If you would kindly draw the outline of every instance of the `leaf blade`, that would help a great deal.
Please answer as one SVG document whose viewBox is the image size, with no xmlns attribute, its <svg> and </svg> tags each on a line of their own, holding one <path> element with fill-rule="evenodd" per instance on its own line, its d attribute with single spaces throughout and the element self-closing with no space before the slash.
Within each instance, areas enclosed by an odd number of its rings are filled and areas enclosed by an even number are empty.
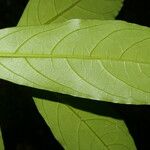
<svg viewBox="0 0 150 150">
<path fill-rule="evenodd" d="M 121 0 L 111 0 L 107 1 L 103 0 L 96 1 L 98 0 L 73 0 L 71 1 L 67 0 L 63 1 L 57 0 L 30 0 L 25 10 L 23 15 L 20 20 L 18 25 L 24 26 L 29 25 L 34 25 L 49 24 L 53 22 L 60 22 L 65 21 L 71 19 L 77 19 L 75 18 L 82 19 L 103 19 L 101 20 L 110 19 L 114 19 L 115 17 L 118 13 L 122 6 L 123 1 Z"/>
<path fill-rule="evenodd" d="M 120 121 L 111 117 L 106 117 L 99 114 L 99 115 L 85 111 L 80 110 L 67 105 L 61 104 L 62 103 L 51 102 L 44 100 L 42 101 L 38 99 L 34 98 L 35 101 L 37 106 L 45 120 L 58 140 L 64 147 L 66 149 L 73 149 L 71 150 L 78 149 L 110 149 L 110 150 L 122 148 L 125 149 L 136 149 L 127 129 L 123 121 Z M 108 112 L 114 113 L 112 109 L 108 105 L 103 108 L 99 109 L 101 110 L 105 109 Z M 122 138 L 119 141 L 118 138 Z M 96 107 L 93 109 L 97 109 Z M 115 146 L 116 143 L 116 148 Z"/>
<path fill-rule="evenodd" d="M 22 28 L 14 29 L 8 29 L 0 31 L 3 32 L 0 43 L 0 54 L 1 72 L 6 72 L 5 74 L 1 73 L 1 78 L 21 84 L 34 87 L 67 94 L 82 97 L 119 103 L 148 104 L 150 95 L 149 65 L 150 61 L 149 56 L 149 50 L 150 32 L 149 28 L 118 21 L 119 22 L 109 21 L 98 21 L 73 20 L 60 24 L 56 24 L 38 27 Z M 17 39 L 12 40 L 11 36 L 15 36 Z M 134 72 L 135 72 L 139 75 L 135 77 Z M 8 31 L 10 32 L 6 38 L 6 34 Z M 10 39 L 10 44 L 6 44 Z M 9 76 L 10 72 L 12 77 Z M 117 87 L 113 86 L 117 84 Z M 126 37 L 123 36 L 125 33 Z M 16 69 L 21 68 L 23 69 Z"/>
<path fill-rule="evenodd" d="M 4 146 L 2 137 L 1 130 L 0 131 L 0 149 L 3 150 L 4 150 Z"/>
</svg>

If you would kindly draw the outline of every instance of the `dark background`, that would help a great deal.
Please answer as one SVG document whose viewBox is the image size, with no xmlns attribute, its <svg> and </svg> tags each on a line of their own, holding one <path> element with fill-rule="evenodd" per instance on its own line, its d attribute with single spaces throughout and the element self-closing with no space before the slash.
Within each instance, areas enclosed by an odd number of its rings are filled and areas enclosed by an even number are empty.
<svg viewBox="0 0 150 150">
<path fill-rule="evenodd" d="M 32 96 L 35 95 L 38 97 L 40 93 L 44 94 L 46 98 L 54 99 L 58 99 L 59 94 L 55 93 L 51 93 L 43 91 L 16 85 L 6 81 L 0 79 L 0 124 L 6 149 L 7 150 L 47 150 L 51 149 L 55 150 L 63 149 L 60 145 L 54 138 L 50 130 L 38 112 L 32 99 Z M 92 102 L 91 107 L 89 107 L 87 111 L 90 111 L 104 115 L 115 117 L 108 113 L 104 112 L 94 112 L 94 108 L 100 106 L 106 105 L 116 110 L 120 114 L 120 118 L 125 120 L 131 134 L 135 141 L 138 150 L 150 150 L 150 137 L 150 106 L 121 105 L 103 102 Z M 122 9 L 116 19 L 124 20 L 142 25 L 149 26 L 150 28 L 150 9 L 149 0 L 125 0 L 124 5 Z M 11 27 L 16 25 L 19 19 L 22 14 L 24 8 L 28 1 L 29 0 L 0 0 L 0 28 Z M 86 105 L 81 99 L 80 104 L 81 109 L 87 109 Z M 68 100 L 68 104 L 76 107 L 80 107 L 73 101 L 71 102 Z M 62 99 L 70 99 L 71 98 L 64 95 L 60 95 Z"/>
</svg>

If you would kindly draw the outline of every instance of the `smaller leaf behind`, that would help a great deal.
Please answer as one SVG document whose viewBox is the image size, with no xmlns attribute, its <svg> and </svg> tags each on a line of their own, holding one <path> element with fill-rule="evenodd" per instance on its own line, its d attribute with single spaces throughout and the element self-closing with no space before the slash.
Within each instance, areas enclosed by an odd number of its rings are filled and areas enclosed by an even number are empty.
<svg viewBox="0 0 150 150">
<path fill-rule="evenodd" d="M 122 6 L 122 4 L 123 0 L 30 0 L 18 24 L 19 26 L 34 25 L 49 24 L 53 22 L 60 22 L 65 21 L 71 19 L 98 19 L 103 20 L 110 19 L 114 19 L 118 13 Z"/>
<path fill-rule="evenodd" d="M 77 109 L 67 105 L 56 102 L 54 102 L 46 100 L 34 98 L 35 101 L 38 109 L 47 123 L 51 129 L 53 133 L 58 140 L 63 146 L 65 150 L 121 150 L 136 150 L 136 148 L 132 139 L 124 123 L 124 121 L 117 119 L 109 117 L 104 116 L 99 114 L 99 115 L 84 111 Z M 100 110 L 99 113 L 103 109 L 108 112 L 110 113 L 114 113 L 114 109 L 113 111 L 108 105 L 104 108 L 93 108 Z"/>
<path fill-rule="evenodd" d="M 4 150 L 3 139 L 2 138 L 1 129 L 0 131 L 0 150 Z"/>
</svg>

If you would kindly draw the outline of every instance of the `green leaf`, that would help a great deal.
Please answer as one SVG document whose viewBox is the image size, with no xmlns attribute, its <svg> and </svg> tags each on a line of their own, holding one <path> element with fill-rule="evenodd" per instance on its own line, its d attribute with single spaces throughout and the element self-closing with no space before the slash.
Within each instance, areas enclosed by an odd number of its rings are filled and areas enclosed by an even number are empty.
<svg viewBox="0 0 150 150">
<path fill-rule="evenodd" d="M 123 121 L 115 118 L 107 117 L 76 109 L 70 106 L 59 103 L 43 100 L 35 99 L 36 104 L 47 124 L 48 124 L 55 136 L 65 149 L 66 150 L 121 150 L 136 150 L 136 148 L 132 139 Z M 112 109 L 107 106 L 103 106 L 99 108 L 94 107 L 94 109 L 98 109 L 100 113 L 103 110 L 112 114 L 114 113 Z"/>
<path fill-rule="evenodd" d="M 3 139 L 2 140 L 1 129 L 0 131 L 0 150 L 4 150 Z"/>
<path fill-rule="evenodd" d="M 118 126 L 122 124 L 123 125 L 119 128 L 123 131 L 125 131 L 126 135 L 124 136 L 117 131 L 116 128 L 112 128 L 115 133 L 115 135 L 110 136 L 114 139 L 114 137 L 120 138 L 120 136 L 121 136 L 121 140 L 117 141 L 116 142 L 120 144 L 122 144 L 122 148 L 128 145 L 127 147 L 133 149 L 131 150 L 136 149 L 133 141 L 129 134 L 123 121 L 119 121 L 119 123 L 114 119 L 106 117 L 102 117 L 101 115 L 96 115 L 82 111 L 75 109 L 71 108 L 71 107 L 64 104 L 56 103 L 50 101 L 46 101 L 41 99 L 35 99 L 35 102 L 38 108 L 38 109 L 44 118 L 51 129 L 54 135 L 59 141 L 63 146 L 64 148 L 69 150 L 69 146 L 71 150 L 77 147 L 77 149 L 80 148 L 80 150 L 85 149 L 85 146 L 87 150 L 88 150 L 87 145 L 88 147 L 88 142 L 89 140 L 91 150 L 92 149 L 94 149 L 94 144 L 96 147 L 96 149 L 102 146 L 105 147 L 103 143 L 99 140 L 101 135 L 101 134 L 105 133 L 100 130 L 99 132 L 97 129 L 103 129 L 105 128 L 104 123 L 105 125 L 107 121 L 111 124 L 107 124 L 110 126 L 108 127 L 114 126 L 113 122 L 114 123 Z M 26 9 L 21 19 L 22 19 L 19 24 L 20 26 L 22 22 L 22 24 L 25 25 L 34 18 L 32 15 L 34 13 L 31 13 L 27 12 L 27 9 Z M 85 120 L 82 121 L 82 119 L 90 118 L 94 118 L 96 116 L 96 118 L 100 119 L 102 120 L 91 120 L 89 125 L 88 123 L 86 127 Z M 29 19 L 26 23 L 26 17 L 23 17 L 28 13 L 28 15 L 32 16 L 32 19 Z M 76 122 L 75 126 L 68 126 L 68 122 L 68 120 L 70 125 L 70 118 L 72 122 L 72 123 Z M 82 136 L 78 134 L 76 130 L 76 128 L 79 132 L 79 126 L 77 125 L 80 125 L 80 133 L 82 133 Z M 71 137 L 72 138 L 72 132 L 73 132 L 76 131 L 76 134 L 73 134 L 74 135 L 72 140 L 68 139 Z M 66 121 L 67 124 L 62 124 L 63 119 L 65 118 L 67 122 Z M 94 129 L 96 129 L 96 134 L 93 133 Z M 44 8 L 42 11 L 40 8 L 39 12 L 43 12 Z M 110 144 L 108 140 L 107 140 L 106 144 Z M 84 127 L 85 132 L 81 131 Z M 64 118 L 60 118 L 59 114 L 63 117 Z M 116 149 L 117 145 L 115 146 L 114 144 L 114 148 Z M 61 130 L 62 125 L 66 125 L 62 128 Z M 36 12 L 33 8 L 34 11 L 29 11 L 32 12 Z M 51 13 L 48 13 L 44 15 L 48 15 Z M 84 134 L 86 134 L 86 141 Z M 33 25 L 36 25 L 35 21 Z M 69 113 L 65 110 L 69 110 Z M 126 137 L 123 140 L 122 137 Z M 115 139 L 114 141 L 113 139 L 113 143 L 115 143 Z M 30 4 L 34 1 L 29 1 L 31 2 Z M 95 127 L 95 124 L 97 128 L 93 128 Z M 60 114 L 60 110 L 61 110 L 61 114 Z M 99 123 L 99 122 L 103 124 L 99 124 Z M 64 138 L 64 134 L 65 132 L 65 136 Z M 93 139 L 92 143 L 91 139 Z M 87 127 L 90 126 L 90 128 Z M 100 109 L 99 107 L 98 110 Z M 110 113 L 110 108 L 109 111 Z M 107 111 L 109 110 L 104 110 Z M 60 123 L 61 120 L 61 125 Z M 113 148 L 112 146 L 111 149 Z"/>
<path fill-rule="evenodd" d="M 114 19 L 116 15 L 117 15 L 122 6 L 122 4 L 123 0 L 62 0 L 30 0 L 23 15 L 20 20 L 19 25 L 24 26 L 28 25 L 32 25 L 47 24 L 53 22 L 58 22 L 65 21 L 71 19 L 104 19 L 102 20 L 109 19 Z"/>
<path fill-rule="evenodd" d="M 133 104 L 149 104 L 150 94 L 150 29 L 145 27 L 140 26 L 119 21 L 79 20 L 72 20 L 64 23 L 49 25 L 38 27 L 23 27 L 0 30 L 0 78 L 8 80 L 16 83 L 47 90 L 68 94 L 81 97 L 118 103 Z"/>
</svg>

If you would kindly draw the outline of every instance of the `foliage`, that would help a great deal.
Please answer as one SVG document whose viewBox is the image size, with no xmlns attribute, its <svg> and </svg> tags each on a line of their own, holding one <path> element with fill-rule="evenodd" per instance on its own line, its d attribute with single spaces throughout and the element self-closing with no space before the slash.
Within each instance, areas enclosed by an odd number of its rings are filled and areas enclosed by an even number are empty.
<svg viewBox="0 0 150 150">
<path fill-rule="evenodd" d="M 150 61 L 149 48 L 150 32 L 149 28 L 121 21 L 115 21 L 113 20 L 119 11 L 122 5 L 122 0 L 98 0 L 66 0 L 62 1 L 58 0 L 30 0 L 19 22 L 17 27 L 0 30 L 0 78 L 19 84 L 37 88 L 70 95 L 89 99 L 92 101 L 96 100 L 127 104 L 149 104 L 150 80 L 149 81 Z M 57 140 L 61 143 L 64 148 L 69 150 L 78 149 L 84 150 L 85 149 L 105 149 L 118 150 L 123 149 L 132 150 L 136 149 L 134 142 L 129 133 L 124 121 L 119 119 L 101 115 L 101 113 L 97 114 L 75 108 L 66 104 L 65 99 L 59 99 L 57 103 L 49 100 L 36 98 L 34 97 L 35 102 L 39 111 L 51 129 Z M 97 107 L 93 105 L 94 109 L 107 111 L 111 113 L 116 113 L 113 109 L 106 105 Z M 81 105 L 78 101 L 76 105 Z M 72 101 L 73 97 L 69 100 Z"/>
<path fill-rule="evenodd" d="M 149 39 L 150 32 L 149 28 L 143 27 L 136 25 L 118 21 L 81 20 L 75 19 L 63 23 L 34 27 L 23 27 L 1 30 L 0 53 L 1 57 L 0 64 L 1 78 L 20 84 L 33 87 L 71 95 L 81 97 L 112 102 L 121 103 L 144 104 L 150 103 L 146 99 L 150 96 L 149 91 L 150 93 L 149 65 L 150 60 L 148 55 L 149 49 L 150 37 Z M 7 45 L 8 41 L 10 44 Z"/>
<path fill-rule="evenodd" d="M 4 148 L 2 138 L 1 131 L 0 133 L 0 149 L 3 150 Z"/>
</svg>

